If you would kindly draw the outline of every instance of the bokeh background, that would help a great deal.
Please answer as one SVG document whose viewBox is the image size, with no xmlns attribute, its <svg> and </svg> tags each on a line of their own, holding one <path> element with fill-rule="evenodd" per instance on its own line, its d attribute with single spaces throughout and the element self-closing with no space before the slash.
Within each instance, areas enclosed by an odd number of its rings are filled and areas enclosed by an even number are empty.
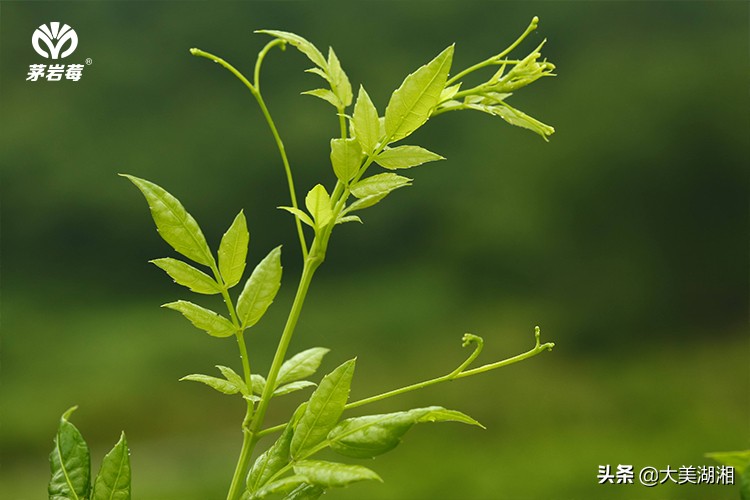
<svg viewBox="0 0 750 500">
<path fill-rule="evenodd" d="M 354 85 L 364 83 L 380 111 L 404 76 L 456 41 L 454 68 L 466 67 L 506 47 L 537 14 L 541 26 L 520 51 L 549 39 L 543 54 L 557 65 L 559 76 L 535 83 L 509 102 L 558 129 L 550 142 L 487 116 L 468 112 L 443 115 L 415 134 L 413 141 L 449 158 L 411 171 L 415 184 L 363 213 L 365 224 L 340 226 L 306 305 L 291 351 L 319 345 L 332 348 L 321 370 L 328 371 L 356 354 L 359 362 L 351 397 L 358 398 L 451 371 L 465 356 L 459 338 L 467 330 L 486 338 L 485 363 L 531 348 L 535 324 L 556 349 L 519 365 L 382 402 L 366 410 L 378 413 L 435 404 L 465 411 L 488 426 L 486 431 L 450 424 L 417 426 L 398 449 L 369 463 L 386 481 L 330 492 L 330 499 L 738 498 L 737 487 L 597 485 L 598 465 L 672 466 L 713 464 L 703 453 L 750 447 L 750 387 L 748 323 L 749 4 L 745 2 L 105 2 L 4 2 L 0 3 L 0 79 L 2 214 L 2 335 L 0 398 L 0 497 L 11 500 L 46 498 L 47 460 L 59 415 L 74 403 L 81 407 L 72 418 L 92 446 L 94 469 L 123 428 L 132 447 L 134 499 L 207 500 L 224 497 L 240 445 L 241 401 L 177 379 L 188 373 L 212 373 L 216 364 L 240 366 L 234 342 L 205 336 L 159 304 L 190 296 L 146 261 L 175 254 L 158 238 L 139 192 L 115 173 L 128 172 L 160 183 L 184 202 L 215 246 L 238 210 L 245 209 L 251 233 L 251 264 L 282 243 L 285 276 L 279 298 L 251 336 L 253 367 L 267 371 L 301 266 L 290 216 L 273 208 L 289 202 L 276 148 L 248 91 L 226 71 L 187 52 L 193 46 L 217 53 L 249 73 L 265 38 L 251 31 L 266 28 L 295 31 L 323 48 L 333 45 Z M 299 93 L 319 85 L 303 55 L 292 50 L 271 53 L 264 67 L 264 93 L 285 139 L 301 193 L 320 180 L 333 184 L 328 158 L 328 139 L 337 134 L 337 120 L 326 103 Z M 25 82 L 29 64 L 42 62 L 29 43 L 35 27 L 57 19 L 78 32 L 80 46 L 67 62 L 93 61 L 80 82 Z M 268 422 L 280 422 L 303 397 L 295 394 L 272 404 Z"/>
</svg>

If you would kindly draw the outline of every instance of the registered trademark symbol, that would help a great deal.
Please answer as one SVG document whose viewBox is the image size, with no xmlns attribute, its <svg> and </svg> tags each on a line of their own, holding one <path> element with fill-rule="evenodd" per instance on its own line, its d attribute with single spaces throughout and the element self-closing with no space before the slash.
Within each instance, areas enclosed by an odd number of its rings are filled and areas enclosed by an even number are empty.
<svg viewBox="0 0 750 500">
<path fill-rule="evenodd" d="M 91 65 L 93 64 L 93 60 L 90 58 L 86 58 L 85 63 L 87 65 Z"/>
</svg>

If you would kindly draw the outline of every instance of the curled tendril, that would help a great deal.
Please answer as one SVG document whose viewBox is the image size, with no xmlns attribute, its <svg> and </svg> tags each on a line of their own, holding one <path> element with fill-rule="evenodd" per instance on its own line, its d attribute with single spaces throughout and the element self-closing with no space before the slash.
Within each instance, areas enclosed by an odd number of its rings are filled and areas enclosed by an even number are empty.
<svg viewBox="0 0 750 500">
<path fill-rule="evenodd" d="M 555 345 L 553 342 L 549 342 L 542 345 L 540 342 L 540 327 L 536 325 L 535 330 L 535 349 L 546 349 L 551 352 Z"/>
<path fill-rule="evenodd" d="M 473 343 L 476 344 L 474 350 L 466 360 L 455 370 L 450 375 L 451 377 L 459 374 L 469 366 L 479 355 L 483 349 L 484 341 L 482 337 L 469 333 L 465 333 L 462 338 L 462 347 L 467 347 Z"/>
</svg>

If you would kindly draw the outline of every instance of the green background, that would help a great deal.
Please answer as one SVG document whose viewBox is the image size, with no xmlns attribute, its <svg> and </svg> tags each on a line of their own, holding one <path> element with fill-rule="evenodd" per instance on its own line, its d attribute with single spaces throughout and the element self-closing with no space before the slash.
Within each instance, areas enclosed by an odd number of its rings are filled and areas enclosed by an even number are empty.
<svg viewBox="0 0 750 500">
<path fill-rule="evenodd" d="M 346 224 L 335 231 L 327 260 L 316 276 L 291 350 L 330 346 L 322 371 L 358 355 L 353 399 L 449 372 L 465 357 L 459 338 L 468 331 L 486 338 L 481 362 L 494 361 L 531 348 L 535 324 L 556 350 L 512 367 L 384 401 L 365 410 L 383 412 L 436 404 L 465 411 L 489 427 L 484 431 L 452 423 L 414 428 L 397 450 L 365 464 L 380 473 L 386 483 L 357 485 L 326 495 L 332 499 L 738 498 L 737 487 L 597 485 L 598 465 L 672 466 L 713 464 L 703 453 L 750 447 L 747 208 L 749 115 L 748 2 L 157 2 L 0 2 L 0 163 L 2 187 L 2 348 L 0 374 L 0 497 L 11 500 L 45 499 L 49 453 L 59 414 L 78 403 L 73 419 L 93 448 L 94 470 L 124 428 L 132 451 L 135 499 L 223 499 L 240 446 L 241 401 L 177 379 L 188 373 L 213 373 L 216 363 L 240 367 L 234 342 L 201 335 L 178 315 L 157 305 L 189 296 L 146 260 L 175 254 L 158 238 L 140 194 L 116 173 L 126 172 L 155 181 L 177 196 L 200 223 L 213 247 L 240 208 L 249 218 L 252 266 L 275 245 L 283 244 L 284 286 L 272 309 L 250 335 L 253 367 L 267 371 L 301 266 L 290 216 L 273 208 L 289 202 L 276 148 L 248 91 L 226 71 L 187 52 L 191 46 L 217 53 L 247 72 L 266 38 L 251 31 L 266 28 L 298 32 L 322 48 L 333 45 L 354 86 L 364 83 L 380 112 L 404 76 L 456 41 L 454 72 L 505 48 L 537 14 L 541 25 L 521 51 L 549 38 L 542 54 L 557 65 L 559 75 L 522 90 L 508 102 L 557 128 L 550 142 L 489 116 L 465 112 L 439 116 L 411 140 L 449 159 L 411 171 L 415 184 L 363 213 L 365 225 Z M 263 91 L 286 141 L 300 193 L 320 181 L 333 185 L 327 142 L 339 129 L 330 105 L 299 93 L 319 85 L 304 56 L 290 50 L 271 53 L 264 67 Z M 45 62 L 30 47 L 33 29 L 50 21 L 63 21 L 78 31 L 79 45 L 67 64 L 92 60 L 79 82 L 26 82 L 28 65 Z M 294 394 L 271 405 L 268 422 L 281 422 L 303 396 Z"/>
</svg>

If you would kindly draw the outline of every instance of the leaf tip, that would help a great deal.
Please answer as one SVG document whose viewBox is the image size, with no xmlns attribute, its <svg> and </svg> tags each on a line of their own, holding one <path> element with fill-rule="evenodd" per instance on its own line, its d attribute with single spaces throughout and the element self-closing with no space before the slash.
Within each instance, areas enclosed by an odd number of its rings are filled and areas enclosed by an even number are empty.
<svg viewBox="0 0 750 500">
<path fill-rule="evenodd" d="M 78 405 L 74 405 L 64 412 L 61 417 L 61 420 L 68 421 L 70 415 L 78 409 Z"/>
</svg>

